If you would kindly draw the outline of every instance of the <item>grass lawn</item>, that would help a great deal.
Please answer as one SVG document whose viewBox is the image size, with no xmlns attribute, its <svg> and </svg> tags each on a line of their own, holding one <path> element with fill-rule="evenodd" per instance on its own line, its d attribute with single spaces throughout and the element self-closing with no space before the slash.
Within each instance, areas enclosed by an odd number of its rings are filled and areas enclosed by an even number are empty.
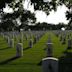
<svg viewBox="0 0 72 72">
<path fill-rule="evenodd" d="M 42 58 L 46 57 L 46 51 L 43 49 L 46 48 L 46 43 L 48 39 L 49 34 L 51 34 L 51 36 L 53 44 L 53 53 L 54 57 L 58 58 L 63 55 L 63 53 L 67 47 L 67 44 L 63 45 L 61 43 L 59 40 L 59 38 L 55 36 L 56 35 L 51 32 L 47 32 L 46 34 L 42 36 L 40 40 L 35 44 L 34 44 L 33 48 L 24 50 L 23 53 L 23 57 L 15 59 L 11 61 L 10 61 L 7 63 L 3 65 L 0 65 L 0 72 L 42 72 L 42 70 L 41 66 L 38 65 L 38 64 L 42 59 Z M 15 57 L 16 53 L 16 48 L 17 47 L 12 48 L 9 48 L 7 43 L 6 42 L 3 38 L 3 37 L 0 36 L 0 63 L 7 60 L 12 58 Z M 24 49 L 27 48 L 28 44 L 28 41 L 24 40 L 24 44 L 23 45 Z M 17 43 L 15 40 L 15 46 L 16 46 L 16 42 Z"/>
</svg>

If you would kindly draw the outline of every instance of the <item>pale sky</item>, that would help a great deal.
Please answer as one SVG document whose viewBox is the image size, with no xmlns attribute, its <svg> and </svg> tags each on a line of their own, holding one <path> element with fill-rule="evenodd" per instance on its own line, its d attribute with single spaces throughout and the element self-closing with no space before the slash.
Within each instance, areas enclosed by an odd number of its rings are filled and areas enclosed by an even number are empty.
<svg viewBox="0 0 72 72">
<path fill-rule="evenodd" d="M 27 1 L 28 1 L 30 0 L 26 0 L 26 2 L 24 4 L 24 9 L 30 10 L 32 13 L 35 12 L 35 17 L 37 18 L 37 22 L 41 22 L 39 23 L 45 22 L 50 23 L 57 24 L 61 22 L 62 24 L 62 22 L 66 24 L 69 22 L 66 20 L 65 13 L 68 9 L 67 9 L 65 5 L 59 6 L 58 7 L 56 12 L 52 11 L 51 10 L 50 15 L 47 16 L 43 11 L 34 11 L 34 9 L 33 4 L 31 7 L 30 3 L 29 5 Z M 5 7 L 7 8 L 2 9 L 5 11 L 3 12 L 9 13 L 13 12 L 13 10 L 7 6 Z"/>
<path fill-rule="evenodd" d="M 47 16 L 43 11 L 37 11 L 36 14 L 37 22 L 39 22 L 40 20 L 41 23 L 44 22 L 50 23 L 57 24 L 61 22 L 65 23 L 66 24 L 69 22 L 66 20 L 65 13 L 67 10 L 67 8 L 63 5 L 64 6 L 60 6 L 58 7 L 56 12 L 52 11 L 51 10 L 50 15 Z"/>
</svg>

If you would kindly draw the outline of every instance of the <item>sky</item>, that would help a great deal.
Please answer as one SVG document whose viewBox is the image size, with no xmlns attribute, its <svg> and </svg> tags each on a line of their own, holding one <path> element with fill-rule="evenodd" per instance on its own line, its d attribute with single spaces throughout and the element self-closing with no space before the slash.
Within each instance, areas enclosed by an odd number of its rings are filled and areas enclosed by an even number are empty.
<svg viewBox="0 0 72 72">
<path fill-rule="evenodd" d="M 67 21 L 66 19 L 65 12 L 67 11 L 67 7 L 66 9 L 65 5 L 61 5 L 63 6 L 58 6 L 58 7 L 56 12 L 52 11 L 50 13 L 48 16 L 42 11 L 37 11 L 36 14 L 37 22 L 39 22 L 40 20 L 41 23 L 44 22 L 50 23 L 57 24 L 61 22 L 62 24 L 62 22 L 66 24 L 70 21 Z"/>
<path fill-rule="evenodd" d="M 39 23 L 46 22 L 52 24 L 56 24 L 61 23 L 68 24 L 69 21 L 66 20 L 65 13 L 68 9 L 67 8 L 65 5 L 59 6 L 57 7 L 57 11 L 55 12 L 52 10 L 48 16 L 44 13 L 46 12 L 40 11 L 34 11 L 34 10 L 34 6 L 29 4 L 30 3 L 26 2 L 30 0 L 27 0 L 23 3 L 24 9 L 29 10 L 33 13 L 34 12 L 35 14 L 36 19 L 37 17 L 37 22 L 41 22 Z M 9 8 L 7 4 L 6 6 L 7 7 L 3 9 L 4 11 L 4 12 L 8 13 L 12 13 L 13 12 L 12 8 Z M 18 21 L 18 23 L 19 23 L 19 22 Z"/>
</svg>

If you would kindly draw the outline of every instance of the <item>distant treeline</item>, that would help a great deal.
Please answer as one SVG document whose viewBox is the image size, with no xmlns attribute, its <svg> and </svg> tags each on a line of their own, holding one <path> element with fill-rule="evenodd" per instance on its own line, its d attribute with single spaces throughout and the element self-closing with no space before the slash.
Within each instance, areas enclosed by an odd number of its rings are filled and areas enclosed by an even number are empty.
<svg viewBox="0 0 72 72">
<path fill-rule="evenodd" d="M 2 24 L 0 27 L 0 30 L 6 30 L 4 31 L 8 30 L 12 30 L 13 27 L 15 30 L 20 30 L 21 28 L 25 30 L 31 29 L 32 30 L 62 30 L 60 29 L 64 27 L 66 30 L 72 30 L 72 27 L 69 26 L 64 24 L 56 24 L 58 25 L 53 24 L 41 23 L 39 23 L 35 25 L 26 25 L 22 24 L 19 26 L 18 27 L 12 24 L 9 24 L 9 26 L 6 22 L 6 24 Z"/>
<path fill-rule="evenodd" d="M 58 25 L 52 24 L 43 23 L 39 23 L 37 24 L 33 26 L 34 25 L 26 26 L 25 30 L 29 29 L 30 28 L 32 30 L 61 30 L 62 27 L 63 29 L 63 27 L 67 29 L 69 29 L 68 26 L 69 25 L 61 24 L 56 24 Z M 23 26 L 20 26 L 21 29 Z M 71 28 L 70 27 L 70 29 L 71 29 Z"/>
</svg>

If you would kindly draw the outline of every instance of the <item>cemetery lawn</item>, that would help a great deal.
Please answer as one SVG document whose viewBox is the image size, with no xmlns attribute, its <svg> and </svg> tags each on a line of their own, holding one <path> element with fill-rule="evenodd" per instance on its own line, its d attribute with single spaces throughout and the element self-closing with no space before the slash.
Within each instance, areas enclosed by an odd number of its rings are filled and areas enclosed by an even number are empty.
<svg viewBox="0 0 72 72">
<path fill-rule="evenodd" d="M 13 59 L 15 57 L 16 53 L 16 47 L 12 48 L 9 48 L 8 45 L 3 37 L 0 36 L 0 72 L 42 72 L 42 70 L 41 65 L 37 65 L 41 62 L 42 58 L 46 57 L 46 51 L 45 51 L 47 40 L 48 42 L 48 35 L 51 34 L 51 36 L 53 44 L 53 56 L 57 58 L 61 57 L 63 54 L 63 53 L 67 47 L 67 44 L 63 45 L 61 43 L 59 40 L 59 38 L 55 36 L 56 35 L 51 32 L 47 32 L 46 34 L 42 36 L 40 40 L 32 47 L 34 48 L 29 49 L 31 48 L 27 49 L 28 45 L 28 41 L 25 41 L 23 47 L 24 45 L 23 57 L 19 58 Z M 16 40 L 15 42 L 15 47 L 16 45 Z M 12 59 L 14 60 L 11 60 Z M 2 63 L 4 64 L 1 64 Z"/>
</svg>

